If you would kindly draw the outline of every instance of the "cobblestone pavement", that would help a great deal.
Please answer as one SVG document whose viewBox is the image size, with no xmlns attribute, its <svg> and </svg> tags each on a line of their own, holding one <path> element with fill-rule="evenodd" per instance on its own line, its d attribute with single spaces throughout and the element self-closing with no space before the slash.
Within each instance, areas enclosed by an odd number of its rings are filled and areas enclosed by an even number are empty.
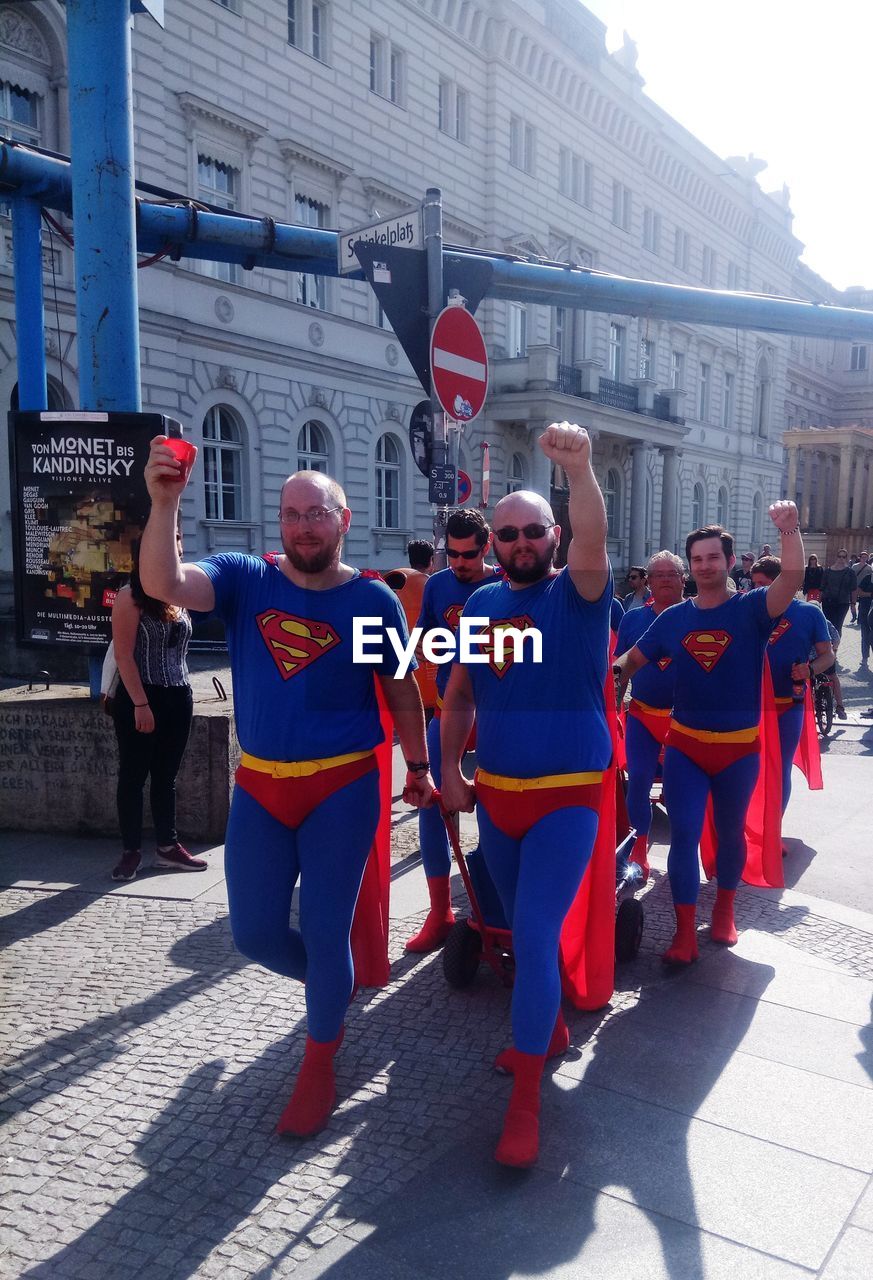
<svg viewBox="0 0 873 1280">
<path fill-rule="evenodd" d="M 324 1135 L 305 1143 L 276 1139 L 272 1129 L 290 1090 L 304 1040 L 302 989 L 243 961 L 233 949 L 224 909 L 204 903 L 10 890 L 0 898 L 5 950 L 2 1036 L 7 1086 L 1 1189 L 6 1204 L 0 1235 L 0 1275 L 44 1278 L 243 1277 L 288 1274 L 326 1244 L 363 1239 L 387 1202 L 466 1135 L 476 1147 L 490 1148 L 505 1104 L 506 1083 L 487 1068 L 507 1032 L 508 993 L 484 970 L 472 993 L 452 993 L 443 980 L 439 956 L 414 960 L 401 952 L 410 920 L 392 931 L 393 982 L 385 991 L 362 993 L 350 1007 L 345 1045 L 338 1060 L 339 1110 Z M 873 978 L 872 935 L 741 889 L 738 898 L 738 921 L 859 976 Z M 607 1012 L 570 1016 L 574 1046 L 593 1046 L 636 1001 L 667 981 L 656 956 L 672 932 L 667 882 L 660 877 L 645 890 L 646 930 L 640 958 L 620 971 L 615 999 Z"/>
</svg>

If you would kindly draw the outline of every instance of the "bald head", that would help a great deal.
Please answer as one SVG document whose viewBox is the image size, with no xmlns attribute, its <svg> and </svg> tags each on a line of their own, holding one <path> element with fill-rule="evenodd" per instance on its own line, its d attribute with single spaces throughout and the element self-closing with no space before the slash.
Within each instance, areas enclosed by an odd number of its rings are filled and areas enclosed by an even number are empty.
<svg viewBox="0 0 873 1280">
<path fill-rule="evenodd" d="M 509 524 L 522 525 L 536 520 L 549 524 L 554 523 L 554 516 L 551 507 L 542 496 L 532 491 L 520 490 L 503 497 L 496 505 L 494 512 L 493 527 L 498 528 Z"/>
<path fill-rule="evenodd" d="M 310 470 L 303 470 L 290 475 L 284 483 L 280 495 L 280 510 L 287 506 L 295 506 L 302 510 L 319 505 L 347 508 L 347 499 L 344 491 L 337 481 L 321 472 Z"/>
</svg>

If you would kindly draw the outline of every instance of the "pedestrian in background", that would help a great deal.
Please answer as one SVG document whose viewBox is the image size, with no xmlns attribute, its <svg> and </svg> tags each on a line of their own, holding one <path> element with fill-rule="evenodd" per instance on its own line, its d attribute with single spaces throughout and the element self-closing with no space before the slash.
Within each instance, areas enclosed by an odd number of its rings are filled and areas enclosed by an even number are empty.
<svg viewBox="0 0 873 1280">
<path fill-rule="evenodd" d="M 838 552 L 834 563 L 824 572 L 822 594 L 822 606 L 825 616 L 841 634 L 843 624 L 851 606 L 853 595 L 857 587 L 857 581 L 854 569 L 849 564 L 849 554 L 847 548 L 841 548 Z"/>
<path fill-rule="evenodd" d="M 811 603 L 821 600 L 824 575 L 824 568 L 820 564 L 817 556 L 813 553 L 808 559 L 803 581 L 802 592 L 807 601 Z"/>
<path fill-rule="evenodd" d="M 140 868 L 144 785 L 150 777 L 150 799 L 157 846 L 156 866 L 185 871 L 206 871 L 207 861 L 192 856 L 178 841 L 176 826 L 176 779 L 188 740 L 193 716 L 193 694 L 189 679 L 186 658 L 192 627 L 188 612 L 153 598 L 144 593 L 139 576 L 139 544 L 134 544 L 131 580 L 116 596 L 111 617 L 114 651 L 120 679 L 112 707 L 119 757 L 117 804 L 123 851 L 111 877 L 118 881 L 132 881 Z M 181 536 L 176 543 L 181 555 Z"/>
</svg>

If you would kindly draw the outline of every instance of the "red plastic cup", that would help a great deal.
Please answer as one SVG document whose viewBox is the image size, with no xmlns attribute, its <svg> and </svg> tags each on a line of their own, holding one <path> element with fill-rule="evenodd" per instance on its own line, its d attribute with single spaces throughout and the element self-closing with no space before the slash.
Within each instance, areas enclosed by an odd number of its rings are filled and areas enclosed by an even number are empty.
<svg viewBox="0 0 873 1280">
<path fill-rule="evenodd" d="M 168 437 L 165 442 L 166 447 L 170 449 L 174 456 L 181 465 L 181 478 L 187 481 L 197 452 L 196 446 L 181 437 Z"/>
</svg>

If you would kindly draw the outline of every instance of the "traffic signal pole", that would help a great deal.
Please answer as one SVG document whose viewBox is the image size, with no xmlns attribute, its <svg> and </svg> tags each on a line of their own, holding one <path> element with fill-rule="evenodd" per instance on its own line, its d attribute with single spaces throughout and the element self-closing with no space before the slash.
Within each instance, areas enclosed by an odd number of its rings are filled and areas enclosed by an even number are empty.
<svg viewBox="0 0 873 1280">
<path fill-rule="evenodd" d="M 423 228 L 427 266 L 429 336 L 432 336 L 434 324 L 443 308 L 444 300 L 441 190 L 428 187 L 423 205 Z M 431 370 L 430 395 L 433 430 L 432 465 L 443 466 L 448 462 L 448 443 L 446 417 L 437 395 Z M 445 528 L 449 510 L 445 507 L 435 507 L 433 527 L 435 549 L 434 569 L 446 568 L 445 543 Z"/>
</svg>

